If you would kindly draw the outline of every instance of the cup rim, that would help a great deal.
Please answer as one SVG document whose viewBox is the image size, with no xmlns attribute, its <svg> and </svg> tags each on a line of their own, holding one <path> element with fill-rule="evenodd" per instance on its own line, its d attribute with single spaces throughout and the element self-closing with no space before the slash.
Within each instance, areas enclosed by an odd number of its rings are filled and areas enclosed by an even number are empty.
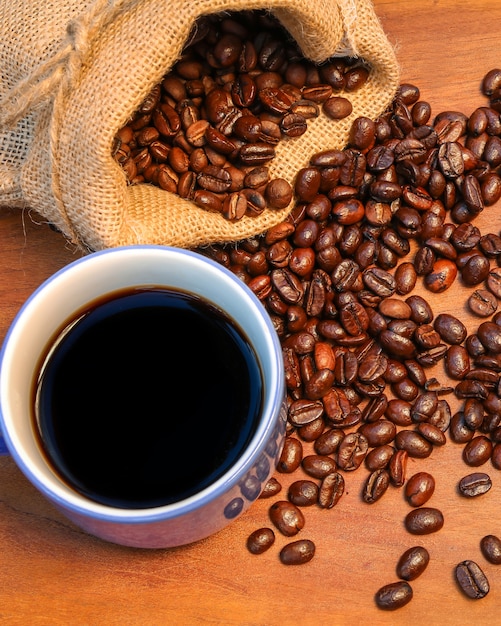
<svg viewBox="0 0 501 626">
<path fill-rule="evenodd" d="M 23 303 L 10 325 L 0 349 L 0 429 L 11 455 L 22 472 L 37 488 L 57 505 L 78 514 L 91 516 L 97 520 L 125 523 L 140 523 L 160 521 L 191 513 L 227 492 L 232 487 L 249 471 L 263 452 L 278 421 L 282 407 L 285 389 L 285 376 L 280 342 L 270 317 L 262 303 L 246 284 L 228 269 L 210 258 L 194 251 L 162 245 L 148 244 L 138 244 L 110 248 L 90 253 L 73 261 L 57 271 L 40 284 Z M 11 418 L 8 405 L 12 403 L 7 390 L 9 382 L 9 366 L 12 359 L 20 328 L 30 319 L 40 300 L 48 290 L 57 288 L 58 284 L 85 267 L 101 264 L 104 258 L 132 255 L 149 255 L 152 259 L 189 257 L 194 262 L 218 274 L 225 282 L 241 292 L 249 307 L 254 311 L 256 319 L 263 332 L 273 364 L 270 375 L 265 381 L 269 391 L 266 395 L 261 421 L 251 441 L 238 461 L 219 478 L 201 491 L 187 498 L 163 506 L 140 509 L 128 509 L 116 508 L 93 501 L 63 486 L 64 482 L 54 474 L 54 480 L 46 481 L 36 467 L 36 462 L 26 456 L 22 444 L 10 431 Z"/>
</svg>

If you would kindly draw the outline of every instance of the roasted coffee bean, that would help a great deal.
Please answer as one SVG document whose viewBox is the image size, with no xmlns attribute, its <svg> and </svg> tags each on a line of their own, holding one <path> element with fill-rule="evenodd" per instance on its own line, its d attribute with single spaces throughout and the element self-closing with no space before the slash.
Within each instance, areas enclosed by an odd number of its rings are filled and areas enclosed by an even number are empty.
<svg viewBox="0 0 501 626">
<path fill-rule="evenodd" d="M 351 113 L 353 109 L 351 102 L 348 99 L 341 96 L 333 96 L 323 101 L 322 108 L 325 114 L 330 118 L 336 120 L 342 119 L 348 117 Z"/>
<path fill-rule="evenodd" d="M 445 355 L 445 362 L 444 360 L 445 369 L 449 377 L 455 380 L 460 380 L 464 378 L 470 370 L 470 360 L 468 352 L 464 346 L 456 345 L 452 345 L 448 349 Z"/>
<path fill-rule="evenodd" d="M 369 399 L 362 412 L 362 420 L 367 423 L 374 422 L 383 416 L 388 406 L 388 397 L 383 393 Z"/>
<path fill-rule="evenodd" d="M 476 316 L 485 318 L 490 317 L 494 314 L 498 306 L 496 296 L 490 291 L 486 289 L 477 289 L 468 297 L 468 306 L 471 312 Z"/>
<path fill-rule="evenodd" d="M 318 503 L 321 508 L 326 508 L 328 509 L 333 507 L 337 504 L 344 492 L 345 486 L 345 482 L 343 476 L 338 472 L 332 472 L 323 477 L 321 482 L 318 494 Z"/>
<path fill-rule="evenodd" d="M 492 482 L 490 476 L 484 473 L 476 472 L 462 477 L 458 484 L 458 490 L 461 495 L 467 497 L 476 497 L 486 493 L 492 488 Z"/>
<path fill-rule="evenodd" d="M 414 507 L 421 507 L 430 499 L 434 492 L 435 488 L 435 480 L 432 475 L 427 472 L 418 472 L 409 478 L 405 486 L 405 496 L 408 503 Z"/>
<path fill-rule="evenodd" d="M 317 503 L 319 494 L 319 488 L 317 484 L 309 480 L 296 480 L 289 487 L 288 498 L 293 504 L 300 507 L 311 506 Z"/>
<path fill-rule="evenodd" d="M 334 472 L 337 468 L 336 463 L 332 457 L 324 455 L 316 455 L 314 454 L 305 456 L 302 461 L 302 466 L 305 472 L 312 477 L 321 479 Z"/>
<path fill-rule="evenodd" d="M 467 426 L 473 431 L 479 429 L 482 425 L 484 417 L 484 408 L 482 403 L 479 399 L 471 398 L 464 401 L 463 412 L 464 420 Z"/>
<path fill-rule="evenodd" d="M 424 283 L 428 290 L 434 293 L 441 293 L 451 287 L 457 275 L 457 268 L 454 262 L 448 259 L 439 259 L 433 263 L 430 273 L 427 273 L 424 279 Z"/>
<path fill-rule="evenodd" d="M 480 544 L 481 550 L 483 555 L 489 563 L 497 565 L 501 564 L 501 539 L 494 535 L 486 535 L 481 539 Z"/>
<path fill-rule="evenodd" d="M 347 471 L 352 471 L 358 469 L 367 454 L 368 448 L 368 442 L 365 436 L 360 433 L 349 433 L 344 438 L 339 445 L 337 452 L 337 463 L 340 469 Z"/>
<path fill-rule="evenodd" d="M 288 418 L 291 424 L 297 427 L 300 427 L 313 421 L 322 416 L 323 412 L 323 406 L 321 401 L 312 401 L 304 399 L 300 399 L 293 402 L 289 407 Z"/>
<path fill-rule="evenodd" d="M 463 450 L 463 459 L 466 464 L 473 467 L 477 467 L 486 463 L 490 458 L 492 453 L 493 445 L 489 438 L 484 435 L 477 435 L 467 442 Z"/>
<path fill-rule="evenodd" d="M 395 278 L 387 271 L 377 267 L 373 267 L 364 271 L 362 275 L 363 281 L 365 286 L 379 296 L 384 297 L 382 298 L 390 297 L 395 293 L 396 287 Z"/>
<path fill-rule="evenodd" d="M 486 286 L 496 298 L 501 298 L 501 268 L 493 268 L 489 273 L 486 280 Z"/>
<path fill-rule="evenodd" d="M 441 428 L 431 423 L 427 422 L 417 424 L 416 431 L 420 434 L 429 442 L 434 446 L 442 446 L 446 444 L 447 440 L 445 434 Z"/>
<path fill-rule="evenodd" d="M 253 554 L 261 554 L 268 550 L 275 543 L 275 535 L 272 529 L 268 528 L 261 528 L 252 532 L 247 539 L 247 549 Z"/>
<path fill-rule="evenodd" d="M 447 343 L 457 345 L 462 343 L 465 339 L 467 335 L 467 330 L 464 324 L 456 317 L 447 313 L 442 313 L 437 315 L 433 323 L 434 328 L 439 334 L 442 340 Z"/>
<path fill-rule="evenodd" d="M 459 587 L 466 596 L 472 599 L 480 599 L 485 597 L 489 592 L 490 588 L 488 580 L 484 573 L 478 564 L 470 560 L 465 560 L 457 565 L 455 569 L 455 575 Z"/>
<path fill-rule="evenodd" d="M 417 535 L 423 535 L 438 532 L 443 527 L 444 521 L 443 515 L 439 509 L 428 507 L 419 507 L 411 510 L 405 517 L 405 527 L 409 533 Z"/>
<path fill-rule="evenodd" d="M 282 473 L 293 473 L 299 466 L 301 464 L 303 452 L 303 447 L 300 440 L 294 437 L 286 437 L 283 449 L 277 465 L 277 470 Z"/>
<path fill-rule="evenodd" d="M 405 261 L 407 262 L 400 263 L 396 269 L 395 274 L 395 278 L 396 292 L 400 295 L 405 295 L 413 291 L 417 281 L 417 275 L 415 267 L 411 262 Z"/>
<path fill-rule="evenodd" d="M 461 269 L 461 277 L 464 283 L 469 286 L 477 285 L 483 282 L 488 277 L 490 269 L 490 264 L 488 259 L 482 254 L 474 254 L 468 258 L 465 264 Z"/>
<path fill-rule="evenodd" d="M 385 412 L 385 416 L 396 425 L 405 427 L 412 424 L 411 408 L 412 408 L 410 403 L 406 401 L 397 399 L 389 399 L 387 408 Z"/>
<path fill-rule="evenodd" d="M 410 306 L 411 312 L 411 319 L 417 324 L 429 324 L 433 321 L 434 315 L 430 305 L 422 296 L 416 295 L 410 295 L 405 301 Z"/>
<path fill-rule="evenodd" d="M 314 441 L 314 449 L 317 454 L 321 456 L 327 456 L 335 453 L 345 434 L 342 430 L 336 429 L 327 429 Z"/>
<path fill-rule="evenodd" d="M 412 420 L 417 423 L 427 421 L 435 411 L 438 405 L 438 397 L 436 393 L 430 392 L 423 392 L 417 397 L 412 404 L 411 413 Z"/>
<path fill-rule="evenodd" d="M 477 330 L 477 336 L 483 346 L 491 352 L 496 354 L 501 353 L 501 326 L 499 326 L 493 322 L 487 321 L 480 324 Z"/>
<path fill-rule="evenodd" d="M 398 432 L 395 437 L 395 444 L 397 449 L 406 451 L 411 458 L 427 458 L 431 453 L 433 449 L 432 444 L 423 437 L 419 432 L 411 430 L 405 430 L 405 429 Z"/>
<path fill-rule="evenodd" d="M 375 601 L 378 608 L 385 610 L 396 610 L 405 606 L 413 599 L 413 590 L 407 581 L 399 581 L 385 585 L 378 590 L 375 595 Z"/>
<path fill-rule="evenodd" d="M 366 481 L 363 489 L 362 496 L 365 503 L 372 504 L 381 498 L 387 490 L 390 484 L 390 477 L 389 473 L 386 469 L 382 468 L 381 469 L 377 469 L 371 472 Z"/>
<path fill-rule="evenodd" d="M 285 536 L 294 536 L 304 527 L 305 521 L 304 515 L 298 507 L 292 503 L 287 501 L 279 501 L 270 506 L 269 513 L 270 519 L 277 529 Z"/>
<path fill-rule="evenodd" d="M 386 468 L 389 464 L 391 459 L 395 452 L 394 446 L 386 444 L 372 449 L 367 454 L 365 458 L 365 464 L 368 470 L 372 472 L 378 469 Z"/>
<path fill-rule="evenodd" d="M 301 439 L 306 442 L 313 442 L 321 435 L 325 428 L 325 423 L 323 418 L 319 418 L 298 428 L 297 431 L 298 434 Z"/>
<path fill-rule="evenodd" d="M 376 447 L 391 443 L 396 435 L 396 427 L 394 423 L 389 420 L 383 419 L 378 419 L 378 420 L 361 425 L 358 430 L 366 439 L 369 447 Z"/>
<path fill-rule="evenodd" d="M 315 545 L 311 540 L 303 539 L 286 544 L 280 551 L 279 556 L 281 563 L 285 565 L 300 565 L 311 561 L 315 554 Z"/>
<path fill-rule="evenodd" d="M 390 460 L 388 467 L 392 484 L 397 487 L 401 487 L 405 483 L 406 477 L 407 463 L 409 455 L 406 450 L 401 449 L 395 451 Z"/>
<path fill-rule="evenodd" d="M 399 559 L 396 568 L 396 572 L 398 577 L 406 581 L 412 581 L 419 577 L 425 570 L 429 564 L 430 556 L 428 551 L 423 546 L 414 546 L 404 552 Z"/>
<path fill-rule="evenodd" d="M 416 349 L 412 340 L 388 329 L 382 331 L 379 336 L 379 340 L 381 345 L 389 354 L 398 358 L 411 359 L 415 354 Z"/>
</svg>

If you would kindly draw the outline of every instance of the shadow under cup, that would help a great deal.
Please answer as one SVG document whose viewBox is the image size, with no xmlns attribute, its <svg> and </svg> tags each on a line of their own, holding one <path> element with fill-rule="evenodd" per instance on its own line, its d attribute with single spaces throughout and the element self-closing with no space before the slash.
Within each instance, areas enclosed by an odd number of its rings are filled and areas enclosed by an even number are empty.
<svg viewBox="0 0 501 626">
<path fill-rule="evenodd" d="M 286 419 L 285 386 L 281 345 L 268 314 L 254 294 L 230 271 L 197 253 L 163 246 L 131 246 L 93 253 L 65 267 L 40 286 L 23 306 L 9 329 L 0 354 L 0 427 L 10 453 L 27 478 L 65 515 L 84 530 L 105 540 L 134 547 L 159 548 L 178 546 L 202 539 L 220 530 L 241 514 L 259 495 L 275 468 L 282 449 Z M 210 484 L 180 500 L 164 505 L 130 508 L 114 506 L 85 497 L 59 476 L 47 460 L 34 425 L 33 388 L 46 347 L 58 332 L 79 310 L 111 293 L 136 288 L 163 288 L 195 295 L 226 314 L 240 330 L 256 356 L 261 374 L 262 392 L 261 411 L 250 440 L 232 464 Z M 171 446 L 183 446 L 185 441 L 171 441 Z"/>
</svg>

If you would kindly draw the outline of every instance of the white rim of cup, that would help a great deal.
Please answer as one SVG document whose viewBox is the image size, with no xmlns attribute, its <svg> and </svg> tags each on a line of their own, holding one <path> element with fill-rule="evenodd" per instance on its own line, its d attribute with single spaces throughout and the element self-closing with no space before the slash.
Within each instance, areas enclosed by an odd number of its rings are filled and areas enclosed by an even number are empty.
<svg viewBox="0 0 501 626">
<path fill-rule="evenodd" d="M 281 345 L 270 317 L 256 295 L 231 271 L 209 258 L 191 251 L 167 246 L 138 244 L 107 249 L 95 252 L 74 261 L 57 271 L 40 285 L 26 300 L 11 323 L 0 351 L 0 431 L 15 462 L 28 479 L 43 493 L 55 503 L 68 510 L 104 521 L 126 523 L 140 523 L 160 521 L 184 515 L 204 506 L 208 501 L 218 498 L 237 483 L 253 466 L 263 452 L 275 428 L 284 399 L 285 383 Z M 190 257 L 193 261 L 218 274 L 221 279 L 241 292 L 261 328 L 274 362 L 271 368 L 271 376 L 266 379 L 265 384 L 269 390 L 266 395 L 261 423 L 244 453 L 237 462 L 222 476 L 199 493 L 177 502 L 153 508 L 139 509 L 122 509 L 110 507 L 90 500 L 66 488 L 56 474 L 51 484 L 47 484 L 34 462 L 24 454 L 18 437 L 13 438 L 10 427 L 6 424 L 11 420 L 10 412 L 6 405 L 6 392 L 10 380 L 9 369 L 17 342 L 17 337 L 31 318 L 41 299 L 50 296 L 50 292 L 76 274 L 82 266 L 100 265 L 102 259 L 111 256 L 129 255 L 134 254 L 149 254 L 153 257 L 174 256 Z"/>
</svg>

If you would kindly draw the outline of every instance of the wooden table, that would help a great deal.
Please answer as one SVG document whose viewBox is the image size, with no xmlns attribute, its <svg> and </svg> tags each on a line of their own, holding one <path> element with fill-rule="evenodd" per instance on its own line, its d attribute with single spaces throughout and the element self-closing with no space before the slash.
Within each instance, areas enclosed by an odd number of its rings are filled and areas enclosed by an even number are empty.
<svg viewBox="0 0 501 626">
<path fill-rule="evenodd" d="M 369 506 L 359 499 L 363 470 L 347 477 L 347 493 L 333 510 L 306 509 L 306 526 L 300 535 L 316 541 L 317 553 L 312 562 L 300 567 L 285 567 L 278 562 L 278 550 L 287 540 L 279 535 L 274 547 L 262 556 L 252 556 L 245 549 L 245 539 L 252 530 L 268 524 L 268 502 L 260 500 L 231 527 L 198 544 L 174 550 L 142 551 L 111 545 L 84 534 L 55 511 L 24 478 L 9 457 L 0 458 L 0 623 L 63 625 L 72 624 L 244 624 L 248 625 L 315 624 L 405 624 L 421 622 L 432 624 L 500 624 L 501 568 L 486 563 L 479 551 L 479 541 L 484 534 L 501 534 L 501 475 L 488 465 L 495 485 L 480 501 L 466 501 L 455 494 L 457 480 L 470 470 L 461 462 L 461 447 L 449 443 L 426 460 L 409 462 L 408 473 L 426 469 L 435 475 L 438 487 L 430 503 L 442 509 L 446 524 L 441 532 L 421 538 L 411 537 L 403 528 L 403 518 L 409 509 L 400 490 L 392 489 L 381 501 Z M 451 108 L 468 114 L 486 102 L 478 89 L 484 73 L 500 63 L 501 4 L 495 0 L 419 0 L 375 0 L 376 9 L 401 64 L 402 81 L 416 83 L 436 113 Z M 50 274 L 79 255 L 45 224 L 35 224 L 28 212 L 2 211 L 0 218 L 0 338 L 23 301 Z M 403 550 L 415 544 L 426 545 L 432 557 L 427 571 L 413 583 L 415 597 L 407 607 L 390 614 L 376 609 L 373 597 L 379 586 L 396 580 L 395 565 Z M 453 567 L 467 557 L 480 563 L 491 581 L 491 593 L 479 602 L 463 597 L 454 584 Z M 472 323 L 463 309 L 464 295 L 456 288 L 433 301 L 435 311 L 451 311 Z M 500 232 L 499 206 L 486 210 L 477 223 L 486 231 Z"/>
</svg>

